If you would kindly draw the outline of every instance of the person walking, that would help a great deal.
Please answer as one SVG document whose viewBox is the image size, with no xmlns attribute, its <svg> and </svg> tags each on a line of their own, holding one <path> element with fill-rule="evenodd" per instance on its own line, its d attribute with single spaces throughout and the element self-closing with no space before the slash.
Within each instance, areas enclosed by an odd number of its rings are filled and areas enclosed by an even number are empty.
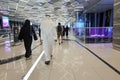
<svg viewBox="0 0 120 80">
<path fill-rule="evenodd" d="M 69 32 L 68 34 L 69 28 L 70 27 L 66 26 L 65 31 L 66 38 L 68 38 Z"/>
<path fill-rule="evenodd" d="M 41 26 L 41 37 L 43 41 L 43 49 L 45 53 L 45 64 L 48 65 L 50 64 L 50 61 L 52 56 L 52 52 L 53 48 L 51 47 L 53 47 L 54 39 L 54 34 L 55 36 L 54 31 L 54 26 L 55 28 L 54 23 L 50 17 L 50 15 L 45 15 L 45 17 L 42 21 L 41 24 L 40 28 Z"/>
<path fill-rule="evenodd" d="M 37 36 L 33 28 L 30 24 L 30 20 L 26 19 L 28 20 L 25 20 L 25 22 L 23 26 L 20 31 L 18 38 L 20 40 L 22 40 L 23 38 L 24 43 L 25 51 L 26 49 L 25 56 L 27 60 L 30 59 L 31 59 L 32 52 L 31 48 L 32 42 L 32 37 L 34 37 L 34 40 L 37 40 Z"/>
<path fill-rule="evenodd" d="M 57 37 L 59 45 L 61 44 L 59 43 L 63 43 L 63 28 L 61 24 L 62 23 L 58 23 L 57 30 Z M 60 38 L 61 38 L 61 39 L 60 40 Z"/>
<path fill-rule="evenodd" d="M 64 39 L 65 33 L 65 26 L 63 24 L 63 35 L 62 35 Z"/>
</svg>

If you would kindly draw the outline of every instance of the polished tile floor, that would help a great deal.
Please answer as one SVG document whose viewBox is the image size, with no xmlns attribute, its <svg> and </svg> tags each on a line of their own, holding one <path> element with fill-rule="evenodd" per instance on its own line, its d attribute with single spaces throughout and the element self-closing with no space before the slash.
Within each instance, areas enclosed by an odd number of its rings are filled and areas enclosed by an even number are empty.
<svg viewBox="0 0 120 80">
<path fill-rule="evenodd" d="M 114 70 L 104 63 L 90 52 L 86 49 L 74 41 L 75 39 L 75 37 L 73 41 L 73 37 L 70 37 L 71 41 L 69 40 L 64 40 L 63 44 L 60 45 L 56 42 L 54 45 L 53 53 L 53 57 L 51 61 L 50 65 L 45 65 L 44 62 L 44 54 L 43 56 L 29 77 L 28 80 L 120 80 L 120 74 L 116 73 Z M 15 61 L 0 65 L 0 80 L 22 80 L 23 78 L 26 74 L 31 68 L 41 53 L 42 51 L 42 45 L 38 46 L 36 45 L 39 45 L 39 41 L 34 41 L 32 47 L 33 49 L 32 54 L 33 52 L 32 59 L 28 60 L 27 60 L 23 57 L 20 59 Z M 80 43 L 82 44 L 86 47 L 88 48 L 105 61 L 111 65 L 116 69 L 119 71 L 120 71 L 120 52 L 113 49 L 112 48 L 112 44 L 86 44 Z M 0 49 L 0 60 L 5 59 L 16 56 L 22 55 L 24 54 L 24 50 L 23 43 L 19 43 L 21 44 L 16 46 L 10 46 L 8 43 L 7 46 L 1 46 Z"/>
</svg>

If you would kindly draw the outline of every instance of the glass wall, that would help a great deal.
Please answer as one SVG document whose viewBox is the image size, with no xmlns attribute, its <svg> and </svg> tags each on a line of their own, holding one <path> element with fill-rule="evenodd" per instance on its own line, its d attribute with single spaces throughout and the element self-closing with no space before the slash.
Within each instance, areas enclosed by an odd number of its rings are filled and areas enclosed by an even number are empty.
<svg viewBox="0 0 120 80">
<path fill-rule="evenodd" d="M 81 15 L 78 15 L 78 17 L 75 24 L 74 28 L 74 32 L 77 36 L 79 39 L 84 40 L 85 43 L 95 43 L 112 42 L 113 30 L 113 10 L 111 9 L 112 10 L 103 11 L 105 12 L 93 13 L 85 13 Z"/>
</svg>

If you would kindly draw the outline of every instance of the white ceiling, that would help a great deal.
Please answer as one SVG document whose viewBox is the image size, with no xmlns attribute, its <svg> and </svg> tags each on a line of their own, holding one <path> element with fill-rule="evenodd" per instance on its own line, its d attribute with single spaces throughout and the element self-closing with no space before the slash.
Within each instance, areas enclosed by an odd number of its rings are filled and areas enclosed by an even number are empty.
<svg viewBox="0 0 120 80">
<path fill-rule="evenodd" d="M 93 5 L 95 3 L 101 0 L 0 0 L 0 12 L 3 16 L 3 14 L 6 15 L 17 18 L 18 19 L 24 20 L 25 19 L 29 19 L 34 22 L 36 23 L 40 23 L 41 19 L 43 18 L 45 14 L 47 14 L 51 15 L 52 19 L 56 21 L 60 21 L 65 23 L 66 22 L 71 19 L 74 19 L 75 15 L 74 11 L 81 11 L 88 7 Z M 111 1 L 109 0 L 103 0 L 106 1 Z"/>
</svg>

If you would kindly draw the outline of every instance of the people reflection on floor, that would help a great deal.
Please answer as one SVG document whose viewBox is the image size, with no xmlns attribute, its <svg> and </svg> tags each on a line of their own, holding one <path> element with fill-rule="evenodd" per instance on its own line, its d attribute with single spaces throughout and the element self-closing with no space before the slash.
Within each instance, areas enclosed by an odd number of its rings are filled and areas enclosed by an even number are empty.
<svg viewBox="0 0 120 80">
<path fill-rule="evenodd" d="M 43 49 L 45 52 L 45 64 L 48 65 L 50 64 L 50 59 L 51 61 L 53 47 L 54 39 L 54 35 L 55 35 L 54 31 L 55 25 L 51 18 L 50 19 L 50 15 L 46 15 L 44 19 L 42 20 L 41 24 L 40 28 L 41 26 L 41 37 L 43 41 Z"/>
<path fill-rule="evenodd" d="M 31 48 L 32 42 L 32 37 L 34 37 L 34 40 L 37 40 L 37 37 L 35 32 L 33 28 L 30 24 L 30 20 L 25 20 L 25 22 L 23 26 L 20 31 L 18 38 L 18 39 L 22 41 L 23 40 L 24 41 L 24 45 L 26 52 L 25 51 L 25 56 L 27 60 L 30 59 L 31 59 L 32 52 Z"/>
</svg>

